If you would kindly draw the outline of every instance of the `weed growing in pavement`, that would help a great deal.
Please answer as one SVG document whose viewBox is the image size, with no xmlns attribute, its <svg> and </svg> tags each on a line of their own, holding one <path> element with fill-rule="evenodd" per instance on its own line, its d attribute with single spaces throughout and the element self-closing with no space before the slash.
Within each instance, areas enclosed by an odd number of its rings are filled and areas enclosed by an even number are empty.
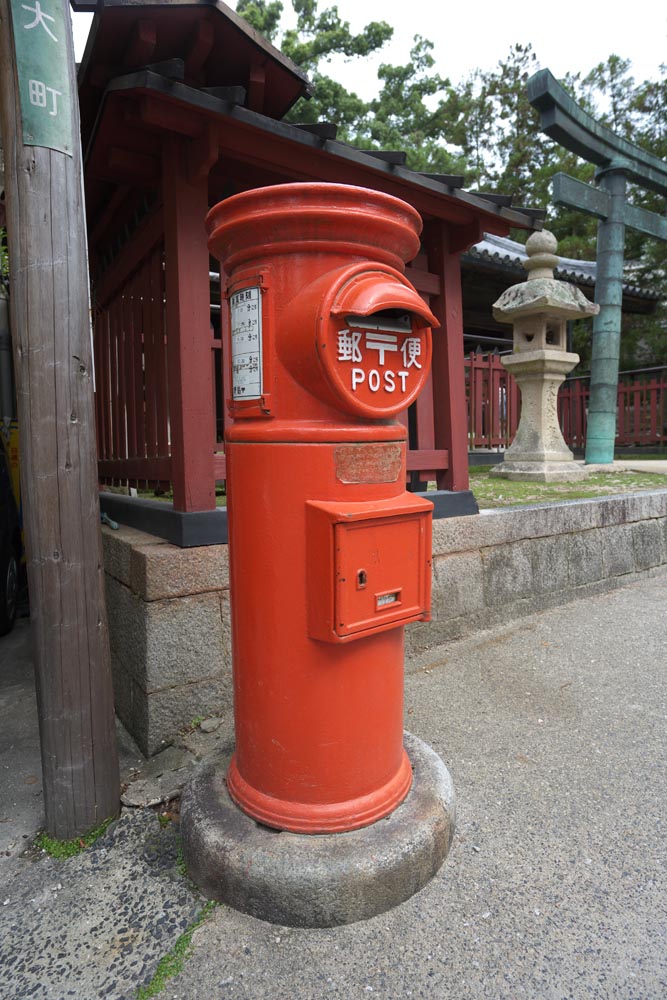
<svg viewBox="0 0 667 1000">
<path fill-rule="evenodd" d="M 205 720 L 206 716 L 202 715 L 197 715 L 187 724 L 182 727 L 179 732 L 181 736 L 186 736 L 198 729 L 201 723 Z"/>
<path fill-rule="evenodd" d="M 58 860 L 65 860 L 78 854 L 104 835 L 113 819 L 109 818 L 84 836 L 65 841 L 49 837 L 46 833 L 39 833 L 33 845 L 38 849 L 47 853 L 52 857 Z"/>
<path fill-rule="evenodd" d="M 185 962 L 191 951 L 191 944 L 193 933 L 210 915 L 218 904 L 214 901 L 207 901 L 199 915 L 190 927 L 179 937 L 170 951 L 159 962 L 153 977 L 147 985 L 139 988 L 136 995 L 136 1000 L 149 1000 L 163 990 L 168 980 L 181 972 Z"/>
</svg>

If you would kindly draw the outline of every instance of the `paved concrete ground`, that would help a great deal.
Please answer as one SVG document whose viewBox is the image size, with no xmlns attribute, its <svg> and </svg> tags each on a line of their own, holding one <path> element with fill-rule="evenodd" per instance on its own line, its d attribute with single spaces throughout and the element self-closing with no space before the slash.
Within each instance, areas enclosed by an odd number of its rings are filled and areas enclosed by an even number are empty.
<svg viewBox="0 0 667 1000">
<path fill-rule="evenodd" d="M 6 872 L 43 822 L 42 777 L 33 668 L 31 659 L 29 621 L 21 618 L 11 633 L 0 639 L 0 785 L 2 792 L 0 807 L 0 863 Z"/>
<path fill-rule="evenodd" d="M 287 929 L 265 924 L 220 906 L 194 934 L 192 953 L 181 972 L 164 986 L 164 1000 L 276 1000 L 374 997 L 473 1000 L 492 998 L 659 1000 L 667 995 L 667 578 L 663 575 L 455 642 L 409 663 L 406 681 L 406 726 L 440 753 L 454 777 L 458 799 L 458 829 L 450 855 L 438 876 L 418 895 L 390 913 L 348 927 L 326 930 Z M 130 999 L 201 905 L 177 869 L 172 828 L 161 834 L 153 813 L 130 810 L 96 850 L 70 862 L 18 860 L 0 900 L 0 998 Z"/>
<path fill-rule="evenodd" d="M 592 465 L 586 466 L 584 460 L 577 460 L 577 463 L 592 472 L 606 472 L 629 471 L 644 473 L 667 475 L 667 460 L 659 459 L 623 458 L 625 459 L 615 459 L 611 465 Z"/>
<path fill-rule="evenodd" d="M 656 460 L 628 459 L 623 459 L 614 461 L 614 467 L 618 467 L 631 471 L 661 474 L 667 474 L 667 460 L 655 459 Z"/>
</svg>

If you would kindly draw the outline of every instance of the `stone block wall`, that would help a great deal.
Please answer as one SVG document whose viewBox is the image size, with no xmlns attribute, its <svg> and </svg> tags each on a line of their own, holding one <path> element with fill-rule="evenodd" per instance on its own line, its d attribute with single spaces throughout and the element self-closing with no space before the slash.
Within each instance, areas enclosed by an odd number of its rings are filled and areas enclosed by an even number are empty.
<svg viewBox="0 0 667 1000">
<path fill-rule="evenodd" d="M 406 652 L 416 654 L 474 632 L 588 595 L 606 591 L 651 574 L 667 572 L 667 489 L 655 492 L 482 512 L 478 515 L 435 520 L 433 527 L 433 621 L 407 627 Z M 232 697 L 228 557 L 226 544 L 184 549 L 129 527 L 114 531 L 103 527 L 111 648 L 117 713 L 146 755 L 156 753 L 196 716 L 222 715 L 227 731 L 231 727 Z M 567 628 L 567 611 L 563 612 L 563 628 Z"/>
<path fill-rule="evenodd" d="M 178 731 L 197 717 L 220 713 L 231 717 L 232 696 L 228 558 L 226 545 L 183 549 L 132 528 L 121 526 L 118 531 L 103 528 L 106 586 L 115 699 L 118 716 L 146 755 L 154 754 L 171 742 Z"/>
<path fill-rule="evenodd" d="M 653 573 L 667 572 L 667 490 L 484 512 L 476 516 L 434 521 L 433 554 L 433 605 L 431 622 L 412 625 L 407 631 L 407 652 L 418 653 L 464 635 L 592 594 L 607 591 Z M 562 627 L 568 627 L 565 610 Z"/>
</svg>

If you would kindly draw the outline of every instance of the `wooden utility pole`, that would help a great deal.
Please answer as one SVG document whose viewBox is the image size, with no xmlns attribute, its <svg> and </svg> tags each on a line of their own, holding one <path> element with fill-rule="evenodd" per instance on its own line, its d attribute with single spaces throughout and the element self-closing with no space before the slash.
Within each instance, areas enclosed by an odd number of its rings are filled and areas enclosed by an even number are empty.
<svg viewBox="0 0 667 1000">
<path fill-rule="evenodd" d="M 0 0 L 0 123 L 3 137 L 10 264 L 10 304 L 20 437 L 21 482 L 38 699 L 47 833 L 62 840 L 87 832 L 119 811 L 119 782 L 97 489 L 92 356 L 86 238 L 82 183 L 80 134 L 72 35 L 67 0 Z"/>
</svg>

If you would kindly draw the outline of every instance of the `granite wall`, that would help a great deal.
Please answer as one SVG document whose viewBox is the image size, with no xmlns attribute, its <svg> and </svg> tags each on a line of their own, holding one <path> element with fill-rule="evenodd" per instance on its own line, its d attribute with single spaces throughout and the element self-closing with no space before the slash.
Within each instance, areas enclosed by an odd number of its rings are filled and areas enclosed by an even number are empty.
<svg viewBox="0 0 667 1000">
<path fill-rule="evenodd" d="M 492 511 L 472 516 L 435 520 L 433 528 L 433 621 L 407 627 L 406 653 L 419 653 L 458 637 L 587 595 L 603 592 L 649 575 L 667 571 L 667 489 L 655 492 Z M 183 549 L 129 527 L 103 528 L 112 660 L 117 713 L 145 754 L 155 754 L 197 716 L 220 715 L 231 726 L 231 664 L 228 561 L 226 545 Z"/>
</svg>

